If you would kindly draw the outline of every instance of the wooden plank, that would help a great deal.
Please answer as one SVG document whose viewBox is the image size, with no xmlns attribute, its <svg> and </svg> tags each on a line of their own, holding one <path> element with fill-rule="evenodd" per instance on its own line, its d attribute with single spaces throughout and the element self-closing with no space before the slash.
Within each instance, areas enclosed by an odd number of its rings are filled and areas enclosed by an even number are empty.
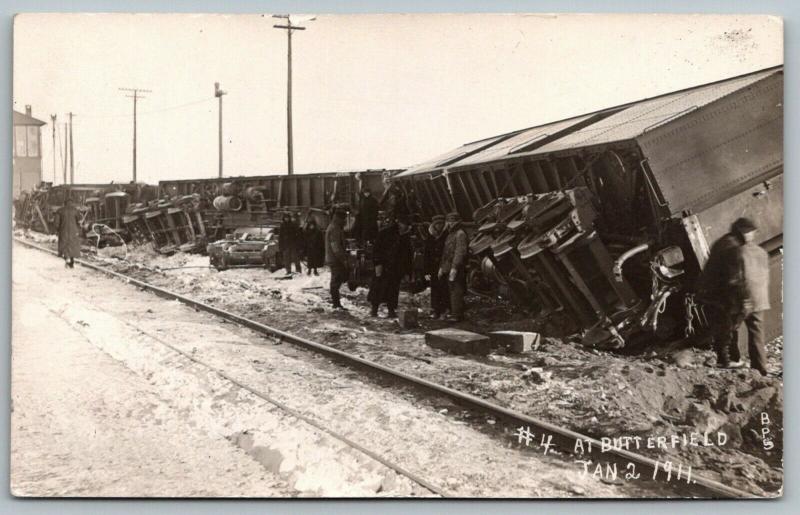
<svg viewBox="0 0 800 515">
<path fill-rule="evenodd" d="M 471 214 L 474 213 L 478 206 L 480 208 L 480 204 L 476 205 L 472 198 L 471 194 L 467 187 L 462 173 L 457 173 L 459 174 L 455 174 L 458 180 L 458 185 L 460 185 L 463 193 L 463 196 L 470 210 Z"/>
<path fill-rule="evenodd" d="M 35 209 L 38 215 L 43 226 L 43 228 L 46 234 L 50 234 L 49 226 L 38 204 L 34 204 Z"/>
<path fill-rule="evenodd" d="M 464 172 L 464 176 L 479 206 L 480 207 L 484 206 L 489 200 L 485 199 L 483 194 L 484 190 L 477 183 L 474 177 L 472 171 Z"/>
<path fill-rule="evenodd" d="M 572 281 L 585 298 L 589 303 L 599 318 L 604 314 L 604 310 L 588 286 L 579 272 L 572 263 L 568 255 L 566 254 L 556 254 L 557 258 L 567 270 L 572 278 Z"/>
<path fill-rule="evenodd" d="M 514 174 L 521 178 L 521 184 L 524 190 L 526 190 L 524 193 L 526 194 L 535 192 L 529 180 L 521 163 L 517 163 L 513 166 Z"/>
<path fill-rule="evenodd" d="M 492 201 L 495 197 L 494 193 L 491 190 L 482 170 L 477 170 L 474 175 L 474 179 L 476 179 L 484 194 L 485 200 L 484 204 Z"/>
<path fill-rule="evenodd" d="M 542 161 L 542 164 L 548 184 L 551 190 L 562 190 L 562 184 L 558 172 L 550 161 Z"/>
<path fill-rule="evenodd" d="M 536 192 L 540 194 L 545 193 L 551 191 L 551 190 L 545 178 L 544 172 L 539 161 L 533 161 L 526 163 L 532 171 L 533 184 Z"/>
</svg>

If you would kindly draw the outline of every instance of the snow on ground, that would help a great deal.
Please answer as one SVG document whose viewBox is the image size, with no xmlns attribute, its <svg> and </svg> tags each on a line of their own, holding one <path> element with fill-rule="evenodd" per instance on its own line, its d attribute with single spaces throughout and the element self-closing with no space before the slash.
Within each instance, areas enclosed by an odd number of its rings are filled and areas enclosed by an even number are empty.
<svg viewBox="0 0 800 515">
<path fill-rule="evenodd" d="M 495 352 L 486 357 L 451 355 L 425 345 L 423 331 L 445 327 L 445 323 L 422 318 L 419 330 L 401 330 L 395 321 L 370 318 L 365 289 L 350 292 L 342 286 L 347 314 L 330 309 L 327 270 L 318 277 L 297 274 L 288 280 L 282 271 L 272 273 L 263 269 L 231 269 L 223 272 L 207 267 L 207 257 L 184 254 L 162 256 L 143 248 L 130 261 L 104 260 L 116 269 L 221 308 L 483 398 L 598 438 L 605 436 L 665 436 L 700 430 L 725 430 L 733 436 L 725 448 L 679 449 L 667 452 L 643 450 L 653 458 L 678 459 L 714 480 L 765 495 L 778 495 L 782 487 L 782 425 L 783 387 L 781 379 L 759 377 L 750 370 L 721 370 L 713 367 L 713 352 L 706 348 L 656 342 L 647 351 L 629 357 L 588 349 L 571 342 L 548 339 L 534 352 L 517 356 Z M 502 329 L 533 330 L 530 317 L 511 305 L 471 297 L 468 319 L 459 327 L 481 333 Z M 767 452 L 759 434 L 761 412 L 767 412 L 773 422 L 776 446 Z M 767 345 L 771 369 L 782 371 L 782 338 Z M 401 308 L 427 306 L 426 292 L 413 297 L 401 293 Z M 461 421 L 476 422 L 451 410 L 450 414 Z M 532 377 L 528 370 L 541 372 Z"/>
<path fill-rule="evenodd" d="M 328 272 L 316 277 L 296 275 L 286 280 L 282 270 L 272 274 L 262 269 L 233 269 L 221 272 L 209 268 L 165 270 L 159 274 L 141 269 L 128 270 L 152 283 L 279 328 L 547 420 L 591 436 L 666 436 L 701 430 L 726 430 L 733 438 L 725 448 L 678 449 L 668 453 L 644 450 L 654 458 L 679 459 L 710 477 L 730 485 L 766 495 L 776 495 L 782 489 L 782 422 L 783 388 L 781 379 L 759 377 L 751 370 L 723 370 L 715 368 L 712 350 L 687 346 L 681 342 L 655 342 L 648 351 L 627 357 L 584 348 L 575 343 L 548 338 L 535 352 L 524 355 L 510 355 L 497 352 L 485 357 L 451 355 L 425 345 L 423 332 L 448 325 L 422 317 L 420 330 L 401 330 L 395 321 L 370 318 L 365 288 L 352 292 L 342 287 L 347 314 L 331 311 L 327 289 Z M 535 330 L 528 315 L 510 305 L 471 297 L 468 319 L 458 327 L 483 334 L 500 329 Z M 768 413 L 776 431 L 776 447 L 766 452 L 760 438 L 761 412 Z M 782 338 L 767 345 L 771 370 L 782 371 Z M 427 292 L 413 296 L 401 293 L 401 308 L 428 306 Z M 528 369 L 541 372 L 542 381 L 532 381 Z M 190 258 L 173 256 L 176 261 Z M 142 263 L 150 262 L 145 254 Z"/>
<path fill-rule="evenodd" d="M 11 446 L 11 492 L 18 496 L 274 496 L 289 495 L 291 491 L 283 480 L 265 470 L 240 450 L 231 448 L 227 441 L 196 426 L 187 424 L 185 418 L 175 411 L 158 389 L 86 340 L 77 329 L 54 313 L 38 294 L 48 288 L 48 298 L 69 298 L 70 290 L 50 288 L 43 278 L 37 277 L 17 259 L 14 268 Z M 94 322 L 86 316 L 77 327 Z M 56 279 L 52 272 L 47 279 Z"/>
<path fill-rule="evenodd" d="M 609 485 L 581 473 L 581 468 L 553 453 L 547 456 L 514 448 L 510 434 L 499 438 L 446 415 L 447 409 L 433 410 L 395 387 L 384 389 L 318 355 L 270 342 L 251 332 L 81 268 L 66 270 L 59 259 L 17 245 L 14 249 L 14 291 L 12 487 L 17 495 L 306 496 L 384 496 L 431 495 L 413 481 L 213 372 L 210 366 L 394 462 L 444 489 L 449 495 L 535 497 L 649 495 L 636 484 Z M 205 363 L 199 365 L 169 346 Z M 321 279 L 305 278 L 309 286 Z"/>
</svg>

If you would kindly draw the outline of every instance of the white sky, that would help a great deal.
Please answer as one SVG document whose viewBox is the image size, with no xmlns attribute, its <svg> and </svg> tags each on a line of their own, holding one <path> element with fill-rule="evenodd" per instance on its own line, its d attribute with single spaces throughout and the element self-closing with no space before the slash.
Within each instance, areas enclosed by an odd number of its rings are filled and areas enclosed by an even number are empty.
<svg viewBox="0 0 800 515">
<path fill-rule="evenodd" d="M 466 142 L 783 63 L 782 24 L 780 18 L 761 16 L 659 15 L 418 15 L 321 15 L 293 35 L 294 160 L 296 173 L 411 166 Z M 154 183 L 161 179 L 213 177 L 217 174 L 217 101 L 212 97 L 215 80 L 229 93 L 224 97 L 225 175 L 286 173 L 286 33 L 271 26 L 283 22 L 268 15 L 25 14 L 16 17 L 14 31 L 14 109 L 24 112 L 25 104 L 33 105 L 33 115 L 46 122 L 54 112 L 62 123 L 74 111 L 75 182 L 128 182 L 131 177 L 132 102 L 118 87 L 136 87 L 154 90 L 138 106 L 138 180 Z M 52 180 L 52 135 L 49 122 L 42 136 L 44 180 Z"/>
</svg>

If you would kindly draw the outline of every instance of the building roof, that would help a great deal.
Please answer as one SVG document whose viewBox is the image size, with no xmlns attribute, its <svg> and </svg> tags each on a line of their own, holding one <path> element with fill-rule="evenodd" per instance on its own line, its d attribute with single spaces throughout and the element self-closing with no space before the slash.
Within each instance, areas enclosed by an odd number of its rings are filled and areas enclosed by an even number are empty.
<svg viewBox="0 0 800 515">
<path fill-rule="evenodd" d="M 732 93 L 747 87 L 776 73 L 782 73 L 782 65 L 658 96 L 571 118 L 529 128 L 467 144 L 440 156 L 410 168 L 396 177 L 402 177 L 439 171 L 450 167 L 457 168 L 495 161 L 510 157 L 549 153 L 633 139 L 658 126 L 668 123 Z"/>
<path fill-rule="evenodd" d="M 13 110 L 13 126 L 22 125 L 35 125 L 39 126 L 46 125 L 47 122 L 42 121 L 33 117 L 20 112 Z"/>
</svg>

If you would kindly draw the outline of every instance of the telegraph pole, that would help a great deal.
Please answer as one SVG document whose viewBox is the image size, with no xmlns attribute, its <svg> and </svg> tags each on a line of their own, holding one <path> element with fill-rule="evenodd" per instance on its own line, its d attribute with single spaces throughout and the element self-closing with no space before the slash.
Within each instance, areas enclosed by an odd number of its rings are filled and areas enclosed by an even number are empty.
<svg viewBox="0 0 800 515">
<path fill-rule="evenodd" d="M 50 115 L 52 126 L 53 155 L 53 186 L 56 182 L 56 163 L 57 155 L 56 157 L 57 152 L 56 145 L 56 129 L 57 131 L 56 125 L 57 115 L 55 114 Z"/>
<path fill-rule="evenodd" d="M 64 123 L 64 140 L 63 144 L 65 148 L 65 152 L 63 166 L 63 184 L 68 184 L 67 175 L 67 167 L 69 152 L 69 146 L 67 145 L 68 137 L 68 129 L 69 127 L 67 123 Z"/>
<path fill-rule="evenodd" d="M 286 30 L 288 47 L 287 86 L 287 140 L 288 162 L 288 174 L 293 175 L 293 146 L 292 123 L 292 35 L 292 31 L 297 30 L 306 30 L 304 27 L 292 25 L 290 15 L 273 15 L 274 18 L 286 19 L 286 25 L 273 25 L 274 28 Z"/>
<path fill-rule="evenodd" d="M 70 184 L 74 184 L 74 158 L 73 135 L 73 112 L 68 113 L 69 117 L 69 144 L 70 166 Z"/>
<path fill-rule="evenodd" d="M 219 111 L 218 136 L 218 155 L 219 163 L 218 174 L 219 178 L 223 178 L 223 125 L 222 127 L 223 119 L 223 107 L 222 96 L 228 93 L 220 89 L 218 82 L 215 82 L 215 95 L 219 100 L 219 106 L 218 113 Z"/>
<path fill-rule="evenodd" d="M 147 98 L 140 94 L 153 92 L 151 90 L 139 88 L 119 88 L 120 91 L 126 91 L 133 92 L 133 95 L 125 95 L 129 98 L 133 98 L 133 161 L 132 159 L 133 167 L 133 183 L 136 183 L 137 179 L 137 100 Z"/>
</svg>

